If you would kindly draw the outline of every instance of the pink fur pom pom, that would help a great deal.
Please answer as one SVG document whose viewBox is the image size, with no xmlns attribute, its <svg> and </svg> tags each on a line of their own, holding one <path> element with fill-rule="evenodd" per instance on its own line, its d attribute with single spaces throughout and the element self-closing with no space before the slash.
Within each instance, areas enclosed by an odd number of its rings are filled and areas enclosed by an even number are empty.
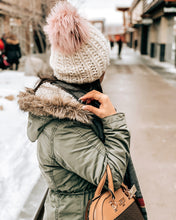
<svg viewBox="0 0 176 220">
<path fill-rule="evenodd" d="M 59 49 L 61 53 L 65 54 L 66 55 L 70 55 L 79 50 L 82 44 L 87 42 L 87 41 L 89 37 L 88 28 L 88 22 L 78 14 L 76 8 L 66 1 L 62 1 L 64 2 L 58 2 L 51 11 L 47 19 L 47 24 L 44 28 L 45 33 L 49 36 L 49 40 L 54 50 L 55 49 Z"/>
</svg>

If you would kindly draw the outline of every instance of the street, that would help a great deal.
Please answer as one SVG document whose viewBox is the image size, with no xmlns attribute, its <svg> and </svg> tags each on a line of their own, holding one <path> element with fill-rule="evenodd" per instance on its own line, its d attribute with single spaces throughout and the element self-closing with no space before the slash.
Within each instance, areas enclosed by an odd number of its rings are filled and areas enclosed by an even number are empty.
<svg viewBox="0 0 176 220">
<path fill-rule="evenodd" d="M 176 118 L 175 114 L 176 110 L 176 89 L 175 84 L 169 84 L 164 78 L 154 71 L 146 66 L 144 61 L 134 52 L 128 49 L 125 49 L 122 54 L 122 60 L 119 60 L 114 57 L 108 70 L 103 84 L 104 92 L 108 94 L 118 111 L 123 112 L 126 114 L 127 123 L 131 132 L 131 152 L 136 169 L 141 185 L 148 213 L 149 220 L 175 220 L 176 212 L 175 206 L 176 202 L 176 134 Z"/>
</svg>

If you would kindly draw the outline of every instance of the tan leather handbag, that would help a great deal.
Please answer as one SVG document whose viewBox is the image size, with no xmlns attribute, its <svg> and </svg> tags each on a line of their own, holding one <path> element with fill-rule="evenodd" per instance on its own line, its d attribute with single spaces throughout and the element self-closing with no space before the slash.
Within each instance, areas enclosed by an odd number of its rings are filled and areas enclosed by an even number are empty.
<svg viewBox="0 0 176 220">
<path fill-rule="evenodd" d="M 134 195 L 135 193 L 134 186 L 130 191 L 123 183 L 122 185 L 118 190 L 114 192 L 114 188 L 112 174 L 109 165 L 107 165 L 107 167 L 106 171 L 99 184 L 94 195 L 94 198 L 88 203 L 85 215 L 85 220 L 144 220 L 144 219 L 138 206 L 135 201 Z M 108 191 L 102 193 L 102 190 L 105 183 L 107 176 L 108 178 Z"/>
</svg>

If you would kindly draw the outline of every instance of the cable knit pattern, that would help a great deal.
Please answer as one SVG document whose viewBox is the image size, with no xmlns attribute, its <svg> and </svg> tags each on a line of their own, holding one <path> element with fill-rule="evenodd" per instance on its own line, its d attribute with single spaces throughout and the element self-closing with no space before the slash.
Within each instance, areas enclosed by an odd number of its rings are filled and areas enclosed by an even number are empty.
<svg viewBox="0 0 176 220">
<path fill-rule="evenodd" d="M 80 84 L 93 82 L 101 77 L 101 76 L 106 70 L 109 64 L 109 49 L 107 41 L 101 32 L 96 28 L 93 25 L 89 24 L 90 37 L 87 43 L 82 44 L 80 49 L 72 55 L 65 55 L 55 48 L 51 47 L 50 65 L 53 68 L 55 77 L 60 80 L 70 83 Z"/>
</svg>

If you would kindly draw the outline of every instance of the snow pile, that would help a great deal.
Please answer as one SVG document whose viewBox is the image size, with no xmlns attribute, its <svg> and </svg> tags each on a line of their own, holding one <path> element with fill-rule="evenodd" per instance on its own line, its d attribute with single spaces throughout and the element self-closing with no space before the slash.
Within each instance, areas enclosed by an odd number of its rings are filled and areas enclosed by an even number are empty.
<svg viewBox="0 0 176 220">
<path fill-rule="evenodd" d="M 40 175 L 40 173 L 36 156 L 36 143 L 32 144 L 28 139 L 26 134 L 27 118 L 27 114 L 20 111 L 17 102 L 17 96 L 20 91 L 24 90 L 24 87 L 33 87 L 37 80 L 37 77 L 31 76 L 25 76 L 23 72 L 9 71 L 0 72 L 0 140 L 0 206 L 1 210 L 0 215 L 0 219 L 15 220 L 23 206 L 25 201 L 29 195 L 33 187 L 37 181 Z"/>
<path fill-rule="evenodd" d="M 149 61 L 151 65 L 158 66 L 159 66 L 165 69 L 167 73 L 168 72 L 172 74 L 176 74 L 176 67 L 174 66 L 175 65 L 167 62 L 161 62 L 156 58 L 151 58 L 148 56 L 144 56 L 143 54 L 143 58 L 144 58 Z"/>
<path fill-rule="evenodd" d="M 161 62 L 158 60 L 154 59 L 153 62 L 153 64 L 163 67 L 166 71 L 167 72 L 171 73 L 176 74 L 176 68 L 173 64 L 166 62 Z"/>
</svg>

